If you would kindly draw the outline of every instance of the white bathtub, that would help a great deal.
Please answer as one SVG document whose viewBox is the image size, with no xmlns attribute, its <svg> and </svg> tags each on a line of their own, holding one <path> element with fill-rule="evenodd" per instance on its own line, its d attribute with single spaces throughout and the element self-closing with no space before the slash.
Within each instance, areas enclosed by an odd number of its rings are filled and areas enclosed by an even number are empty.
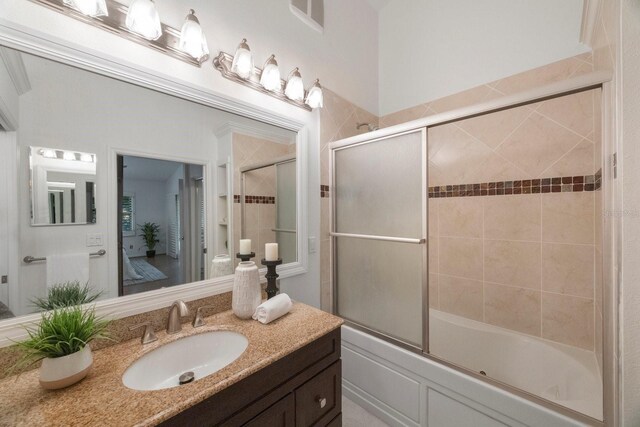
<svg viewBox="0 0 640 427">
<path fill-rule="evenodd" d="M 602 420 L 602 381 L 594 352 L 533 337 L 498 327 L 471 320 L 436 310 L 430 310 L 430 353 L 451 363 L 479 372 L 484 371 L 489 377 L 598 419 Z"/>
<path fill-rule="evenodd" d="M 344 395 L 393 426 L 461 427 L 466 426 L 583 426 L 594 424 L 587 419 L 574 418 L 454 369 L 423 356 L 404 349 L 349 326 L 342 327 L 343 391 Z M 488 376 L 597 419 L 601 419 L 602 406 L 600 373 L 593 352 L 555 343 L 441 312 L 432 310 L 430 325 L 431 350 L 433 354 L 452 363 L 477 371 L 485 371 Z"/>
</svg>

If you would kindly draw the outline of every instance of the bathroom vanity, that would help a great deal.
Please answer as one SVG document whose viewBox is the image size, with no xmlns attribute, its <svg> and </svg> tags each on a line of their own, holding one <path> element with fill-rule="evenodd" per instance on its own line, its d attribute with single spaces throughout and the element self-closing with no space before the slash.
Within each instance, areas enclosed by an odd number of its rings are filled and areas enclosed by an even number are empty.
<svg viewBox="0 0 640 427">
<path fill-rule="evenodd" d="M 188 323 L 183 324 L 182 331 L 173 335 L 158 331 L 158 341 L 143 346 L 138 338 L 94 352 L 94 368 L 85 380 L 71 387 L 53 392 L 42 390 L 38 384 L 38 370 L 0 380 L 0 425 L 98 425 L 229 426 L 328 426 L 341 425 L 341 385 L 340 330 L 342 319 L 300 303 L 295 303 L 289 314 L 267 325 L 250 320 L 240 320 L 229 311 L 207 317 L 205 326 L 194 328 Z M 163 389 L 146 391 L 134 390 L 124 385 L 122 377 L 129 366 L 152 351 L 186 337 L 215 331 L 232 331 L 243 335 L 249 341 L 246 350 L 233 362 L 212 374 L 187 384 Z M 198 351 L 186 347 L 184 351 Z"/>
</svg>

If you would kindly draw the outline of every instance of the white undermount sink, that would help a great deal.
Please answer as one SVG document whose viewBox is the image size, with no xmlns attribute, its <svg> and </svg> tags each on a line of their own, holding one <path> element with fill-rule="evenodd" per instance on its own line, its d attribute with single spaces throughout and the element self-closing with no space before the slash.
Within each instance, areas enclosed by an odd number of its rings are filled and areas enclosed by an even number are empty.
<svg viewBox="0 0 640 427">
<path fill-rule="evenodd" d="M 182 338 L 164 345 L 146 354 L 134 362 L 124 373 L 122 379 L 125 386 L 131 389 L 140 390 L 159 390 L 180 386 L 180 376 L 191 371 L 195 381 L 212 374 L 228 365 L 238 358 L 246 349 L 248 345 L 248 339 L 241 334 L 229 331 L 207 332 Z"/>
</svg>

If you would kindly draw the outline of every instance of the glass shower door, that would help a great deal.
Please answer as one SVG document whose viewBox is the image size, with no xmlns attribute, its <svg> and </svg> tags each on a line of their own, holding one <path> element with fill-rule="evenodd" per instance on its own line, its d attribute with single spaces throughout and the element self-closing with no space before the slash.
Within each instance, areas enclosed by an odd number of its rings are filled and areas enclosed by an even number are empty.
<svg viewBox="0 0 640 427">
<path fill-rule="evenodd" d="M 356 325 L 420 350 L 425 349 L 427 328 L 425 322 L 417 322 L 416 319 L 424 319 L 423 302 L 427 305 L 426 190 L 426 131 L 422 129 L 380 139 L 334 148 L 332 153 L 334 198 L 333 203 L 332 245 L 334 265 L 334 309 L 337 314 Z"/>
<path fill-rule="evenodd" d="M 274 231 L 279 248 L 280 255 L 284 264 L 297 261 L 297 239 L 296 176 L 296 159 L 276 164 L 276 222 Z"/>
</svg>

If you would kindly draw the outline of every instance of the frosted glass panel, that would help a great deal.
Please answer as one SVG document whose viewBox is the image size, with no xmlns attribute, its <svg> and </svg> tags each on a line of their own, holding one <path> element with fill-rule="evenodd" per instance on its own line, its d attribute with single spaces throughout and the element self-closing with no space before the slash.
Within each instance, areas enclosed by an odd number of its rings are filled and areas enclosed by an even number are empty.
<svg viewBox="0 0 640 427">
<path fill-rule="evenodd" d="M 276 197 L 276 240 L 279 245 L 279 253 L 284 263 L 296 262 L 297 258 L 297 236 L 296 229 L 297 223 L 296 212 L 296 161 L 289 162 L 276 165 L 277 182 Z"/>
<path fill-rule="evenodd" d="M 335 246 L 336 258 L 338 314 L 347 319 L 419 347 L 422 347 L 422 269 L 423 245 L 368 240 L 343 237 L 337 237 Z"/>
<path fill-rule="evenodd" d="M 413 238 L 422 238 L 422 132 L 416 132 L 383 140 L 335 151 L 335 179 L 334 183 L 336 202 L 335 231 L 342 233 L 374 235 Z"/>
</svg>

